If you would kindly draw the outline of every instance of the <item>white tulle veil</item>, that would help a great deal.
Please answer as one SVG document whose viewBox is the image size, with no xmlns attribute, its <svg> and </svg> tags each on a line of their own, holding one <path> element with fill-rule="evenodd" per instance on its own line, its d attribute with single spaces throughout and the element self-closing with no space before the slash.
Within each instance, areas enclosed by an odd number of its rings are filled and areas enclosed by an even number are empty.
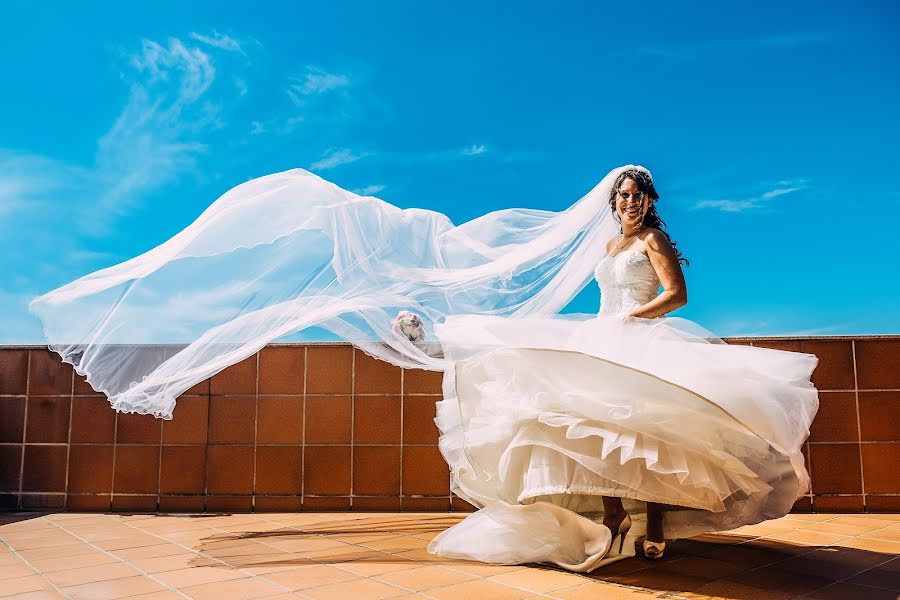
<svg viewBox="0 0 900 600">
<path fill-rule="evenodd" d="M 608 202 L 611 185 L 623 170 L 645 168 L 629 164 L 611 171 L 583 197 L 563 211 L 514 208 L 495 211 L 457 226 L 443 213 L 419 208 L 402 209 L 372 196 L 359 196 L 300 168 L 253 179 L 228 191 L 206 209 L 191 225 L 154 249 L 122 263 L 85 276 L 33 300 L 29 308 L 41 321 L 49 345 L 97 390 L 105 393 L 116 410 L 171 418 L 176 398 L 188 388 L 254 353 L 271 341 L 315 341 L 326 331 L 372 355 L 401 367 L 443 370 L 447 363 L 436 343 L 414 343 L 391 330 L 392 319 L 402 309 L 422 314 L 427 334 L 449 315 L 478 314 L 512 317 L 557 313 L 591 280 L 593 269 L 605 253 L 604 243 L 619 231 Z"/>
</svg>

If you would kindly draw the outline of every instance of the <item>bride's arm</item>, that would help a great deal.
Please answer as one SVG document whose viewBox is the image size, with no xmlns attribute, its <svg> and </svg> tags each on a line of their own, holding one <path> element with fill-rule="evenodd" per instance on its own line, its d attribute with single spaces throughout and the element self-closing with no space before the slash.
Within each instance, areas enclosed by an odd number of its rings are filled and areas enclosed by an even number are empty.
<svg viewBox="0 0 900 600">
<path fill-rule="evenodd" d="M 687 290 L 682 270 L 675 251 L 665 235 L 655 229 L 643 239 L 647 246 L 647 253 L 664 289 L 658 296 L 651 301 L 631 311 L 628 315 L 643 318 L 652 318 L 664 315 L 669 312 L 687 304 Z"/>
</svg>

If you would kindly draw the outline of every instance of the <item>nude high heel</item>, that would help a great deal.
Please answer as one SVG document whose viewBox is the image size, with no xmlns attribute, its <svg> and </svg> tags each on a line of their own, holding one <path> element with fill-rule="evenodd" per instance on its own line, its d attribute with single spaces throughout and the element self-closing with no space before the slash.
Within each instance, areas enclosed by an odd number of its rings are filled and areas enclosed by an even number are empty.
<svg viewBox="0 0 900 600">
<path fill-rule="evenodd" d="M 666 543 L 665 541 L 659 542 L 655 542 L 644 539 L 643 544 L 643 551 L 645 558 L 654 560 L 662 558 L 664 554 Z"/>
<path fill-rule="evenodd" d="M 624 541 L 632 525 L 632 520 L 629 514 L 627 512 L 625 516 L 620 522 L 616 532 L 610 532 L 613 533 L 610 544 L 610 548 L 612 548 L 615 542 L 617 537 L 619 537 L 619 555 L 622 551 L 624 546 Z"/>
</svg>

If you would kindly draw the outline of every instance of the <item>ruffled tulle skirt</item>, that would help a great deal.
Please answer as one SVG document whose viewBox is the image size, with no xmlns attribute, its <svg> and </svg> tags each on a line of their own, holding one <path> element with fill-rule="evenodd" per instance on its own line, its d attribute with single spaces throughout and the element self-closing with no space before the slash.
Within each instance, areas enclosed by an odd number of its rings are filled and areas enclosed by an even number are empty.
<svg viewBox="0 0 900 600">
<path fill-rule="evenodd" d="M 602 495 L 667 504 L 663 525 L 668 539 L 724 530 L 783 516 L 810 485 L 801 449 L 818 406 L 817 391 L 809 379 L 819 359 L 811 354 L 728 344 L 692 321 L 675 317 L 648 319 L 581 314 L 518 318 L 455 315 L 434 328 L 448 362 L 437 414 L 441 451 L 451 468 L 452 491 L 481 509 L 433 539 L 428 551 L 444 556 L 507 564 L 544 562 L 583 572 L 634 553 L 631 542 L 621 554 L 610 548 L 610 531 L 601 524 Z"/>
</svg>

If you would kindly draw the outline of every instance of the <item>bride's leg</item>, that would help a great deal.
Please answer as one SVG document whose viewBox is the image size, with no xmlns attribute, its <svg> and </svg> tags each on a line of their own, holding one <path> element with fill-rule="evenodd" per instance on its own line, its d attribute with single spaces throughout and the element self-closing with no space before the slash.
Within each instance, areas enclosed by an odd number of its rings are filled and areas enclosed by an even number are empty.
<svg viewBox="0 0 900 600">
<path fill-rule="evenodd" d="M 664 542 L 663 519 L 663 505 L 651 502 L 647 502 L 647 526 L 646 539 L 653 542 Z"/>
<path fill-rule="evenodd" d="M 602 496 L 604 511 L 603 524 L 613 531 L 617 531 L 620 523 L 627 514 L 625 510 L 620 497 L 612 497 Z"/>
</svg>

